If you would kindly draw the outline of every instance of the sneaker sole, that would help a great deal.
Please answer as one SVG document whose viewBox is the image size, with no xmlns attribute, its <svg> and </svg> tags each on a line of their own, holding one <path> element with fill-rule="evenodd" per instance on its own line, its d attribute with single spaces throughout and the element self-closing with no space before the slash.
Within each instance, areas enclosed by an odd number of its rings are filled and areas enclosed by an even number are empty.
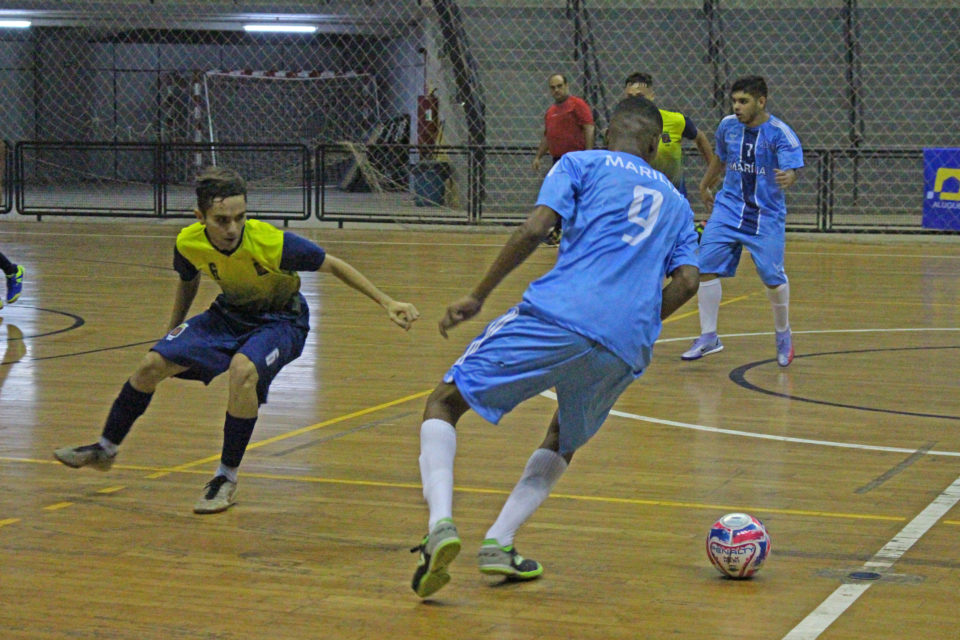
<svg viewBox="0 0 960 640">
<path fill-rule="evenodd" d="M 428 570 L 424 575 L 415 593 L 422 598 L 428 597 L 446 585 L 450 580 L 450 575 L 446 572 L 446 568 L 457 556 L 461 549 L 461 542 L 459 538 L 450 538 L 439 543 L 431 556 L 430 563 Z"/>
<path fill-rule="evenodd" d="M 480 572 L 487 575 L 501 575 L 513 580 L 523 581 L 535 579 L 543 573 L 542 567 L 534 571 L 528 572 L 521 572 L 508 565 L 486 565 L 478 567 Z"/>
<path fill-rule="evenodd" d="M 97 462 L 86 464 L 77 464 L 61 457 L 55 450 L 54 457 L 61 463 L 71 468 L 77 469 L 85 467 L 89 467 L 102 472 L 108 471 L 112 468 L 114 460 L 112 458 L 104 462 Z"/>
<path fill-rule="evenodd" d="M 229 509 L 236 503 L 236 490 L 234 494 L 226 504 L 213 507 L 202 506 L 198 505 L 193 508 L 193 513 L 198 514 L 211 514 L 220 513 Z"/>
<path fill-rule="evenodd" d="M 682 360 L 689 361 L 696 360 L 708 355 L 722 351 L 725 347 L 721 344 L 718 346 L 701 352 L 697 355 L 692 355 L 683 354 L 681 357 Z"/>
<path fill-rule="evenodd" d="M 227 510 L 235 504 L 233 501 L 224 506 L 212 508 L 204 507 L 194 507 L 193 513 L 202 515 L 220 513 Z"/>
</svg>

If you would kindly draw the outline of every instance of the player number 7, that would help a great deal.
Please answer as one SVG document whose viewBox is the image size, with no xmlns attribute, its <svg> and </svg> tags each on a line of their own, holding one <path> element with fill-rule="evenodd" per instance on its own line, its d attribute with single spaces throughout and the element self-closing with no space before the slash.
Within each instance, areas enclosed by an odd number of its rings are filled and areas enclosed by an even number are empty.
<svg viewBox="0 0 960 640">
<path fill-rule="evenodd" d="M 634 247 L 651 234 L 659 215 L 663 200 L 663 194 L 655 190 L 638 185 L 634 187 L 633 200 L 628 211 L 628 221 L 641 227 L 642 232 L 636 235 L 624 234 L 622 240 Z M 643 210 L 648 202 L 646 215 L 642 216 Z"/>
</svg>

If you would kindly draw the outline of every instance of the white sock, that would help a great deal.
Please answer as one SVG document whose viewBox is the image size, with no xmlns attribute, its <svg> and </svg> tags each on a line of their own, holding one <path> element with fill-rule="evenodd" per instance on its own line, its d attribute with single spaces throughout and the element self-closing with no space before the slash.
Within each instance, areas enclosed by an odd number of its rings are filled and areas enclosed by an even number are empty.
<svg viewBox="0 0 960 640">
<path fill-rule="evenodd" d="M 539 448 L 530 457 L 520 479 L 505 503 L 496 521 L 486 533 L 486 539 L 496 539 L 499 545 L 505 547 L 512 544 L 517 530 L 535 511 L 548 496 L 552 488 L 568 466 L 566 460 L 559 454 L 551 450 Z"/>
<path fill-rule="evenodd" d="M 432 530 L 439 520 L 452 517 L 453 479 L 453 466 L 456 449 L 456 429 L 449 423 L 439 419 L 428 419 L 422 423 L 420 434 L 421 452 L 419 459 L 423 489 L 423 494 L 429 509 L 429 530 Z"/>
<path fill-rule="evenodd" d="M 99 443 L 101 447 L 105 450 L 107 454 L 112 456 L 116 454 L 118 450 L 118 445 L 114 443 L 105 437 L 101 436 L 99 439 Z"/>
<path fill-rule="evenodd" d="M 781 332 L 786 331 L 789 327 L 789 281 L 775 288 L 766 288 L 767 295 L 772 305 L 775 327 L 776 331 Z"/>
<path fill-rule="evenodd" d="M 717 332 L 719 308 L 722 297 L 722 290 L 721 281 L 718 277 L 712 280 L 701 282 L 698 291 L 698 304 L 701 329 L 701 335 L 704 335 Z"/>
<path fill-rule="evenodd" d="M 222 475 L 226 477 L 230 482 L 237 483 L 238 479 L 238 467 L 228 467 L 221 463 L 218 468 L 214 476 Z"/>
</svg>

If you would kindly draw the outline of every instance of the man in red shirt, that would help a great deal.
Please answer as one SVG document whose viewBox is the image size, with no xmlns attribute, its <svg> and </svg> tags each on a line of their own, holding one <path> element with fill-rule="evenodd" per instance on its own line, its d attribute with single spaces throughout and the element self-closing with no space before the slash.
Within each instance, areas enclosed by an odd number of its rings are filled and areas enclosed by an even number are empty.
<svg viewBox="0 0 960 640">
<path fill-rule="evenodd" d="M 534 170 L 539 170 L 541 157 L 549 151 L 555 163 L 566 152 L 592 149 L 594 144 L 595 126 L 591 109 L 583 99 L 570 95 L 567 81 L 562 74 L 553 74 L 548 80 L 548 85 L 555 103 L 548 108 L 544 120 L 545 127 L 533 165 Z"/>
<path fill-rule="evenodd" d="M 592 111 L 585 101 L 578 97 L 570 95 L 567 80 L 563 74 L 553 74 L 548 79 L 548 85 L 555 103 L 548 108 L 544 120 L 544 131 L 535 157 L 532 164 L 534 170 L 538 171 L 540 167 L 540 158 L 549 151 L 554 164 L 567 152 L 593 149 L 594 144 L 595 128 Z M 561 233 L 560 220 L 545 242 L 549 245 L 558 245 Z"/>
</svg>

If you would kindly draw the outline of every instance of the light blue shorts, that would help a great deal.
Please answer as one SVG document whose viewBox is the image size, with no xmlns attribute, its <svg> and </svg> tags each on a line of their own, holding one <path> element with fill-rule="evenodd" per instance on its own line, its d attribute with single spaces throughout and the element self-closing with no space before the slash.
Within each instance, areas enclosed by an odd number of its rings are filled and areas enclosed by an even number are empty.
<svg viewBox="0 0 960 640">
<path fill-rule="evenodd" d="M 454 383 L 471 408 L 485 419 L 495 424 L 519 403 L 552 387 L 556 388 L 559 411 L 560 454 L 573 453 L 598 431 L 618 397 L 640 373 L 634 374 L 628 364 L 599 343 L 514 308 L 488 325 L 483 334 L 476 338 L 444 376 L 444 382 Z"/>
<path fill-rule="evenodd" d="M 716 274 L 720 277 L 731 277 L 735 275 L 740 259 L 743 246 L 748 248 L 760 279 L 765 285 L 778 286 L 788 282 L 784 269 L 785 239 L 783 232 L 760 236 L 744 233 L 737 229 L 722 223 L 708 222 L 704 228 L 699 251 L 700 274 Z"/>
</svg>

